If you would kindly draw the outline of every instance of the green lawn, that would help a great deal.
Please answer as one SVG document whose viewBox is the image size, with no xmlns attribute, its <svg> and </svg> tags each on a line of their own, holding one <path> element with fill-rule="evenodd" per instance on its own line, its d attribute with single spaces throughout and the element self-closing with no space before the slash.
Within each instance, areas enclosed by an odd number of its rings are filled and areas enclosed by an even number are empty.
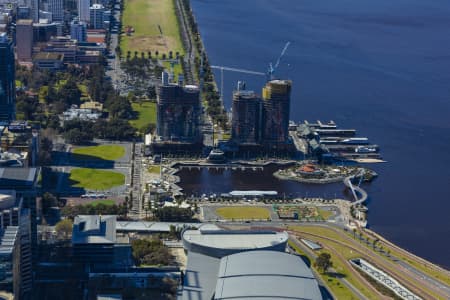
<svg viewBox="0 0 450 300">
<path fill-rule="evenodd" d="M 318 208 L 318 212 L 320 216 L 321 216 L 323 220 L 327 220 L 328 219 L 335 214 L 331 211 Z"/>
<path fill-rule="evenodd" d="M 77 168 L 71 170 L 69 178 L 72 186 L 77 187 L 84 188 L 90 190 L 105 190 L 117 186 L 123 185 L 125 182 L 125 175 L 121 173 L 110 171 L 95 169 L 85 168 Z"/>
<path fill-rule="evenodd" d="M 151 124 L 156 124 L 156 103 L 152 102 L 142 102 L 142 104 L 136 103 L 138 102 L 133 102 L 132 104 L 132 108 L 137 114 L 138 118 L 134 120 L 130 120 L 130 124 L 138 130 L 142 129 L 143 127 L 148 125 Z"/>
<path fill-rule="evenodd" d="M 177 63 L 175 65 L 174 63 L 173 69 L 174 75 L 174 79 L 177 80 L 179 74 L 183 75 L 183 70 L 181 64 Z M 171 65 L 170 61 L 163 61 L 162 63 L 165 69 L 169 72 L 171 72 Z"/>
<path fill-rule="evenodd" d="M 346 286 L 340 284 L 338 280 L 325 273 L 321 273 L 317 271 L 314 267 L 313 262 L 311 257 L 310 257 L 300 248 L 293 242 L 289 239 L 288 243 L 297 253 L 307 258 L 311 262 L 311 266 L 322 279 L 337 299 L 358 299 Z"/>
<path fill-rule="evenodd" d="M 164 53 L 168 54 L 169 51 L 177 52 L 184 54 L 179 28 L 178 21 L 175 12 L 174 0 L 125 0 L 124 5 L 122 30 L 124 33 L 128 25 L 134 28 L 135 32 L 128 36 L 126 33 L 122 34 L 120 47 L 121 47 L 123 55 L 126 55 L 128 50 L 134 53 L 134 51 L 143 52 L 151 51 L 153 53 L 158 50 L 160 54 Z"/>
<path fill-rule="evenodd" d="M 268 209 L 261 207 L 239 206 L 231 206 L 229 207 L 222 207 L 215 210 L 216 214 L 226 219 L 267 219 L 270 217 L 270 213 Z"/>
<path fill-rule="evenodd" d="M 83 147 L 79 148 L 75 148 L 72 152 L 75 159 L 81 160 L 86 159 L 84 156 L 90 156 L 94 159 L 109 160 L 117 160 L 125 155 L 125 149 L 123 146 L 115 145 L 99 145 L 97 146 Z"/>
<path fill-rule="evenodd" d="M 149 167 L 148 170 L 149 173 L 159 174 L 160 172 L 160 170 L 161 166 L 159 165 L 153 165 Z"/>
<path fill-rule="evenodd" d="M 104 199 L 100 200 L 96 200 L 88 203 L 85 205 L 94 206 L 94 207 L 100 204 L 107 205 L 107 206 L 111 206 L 115 204 L 115 201 L 110 199 Z"/>
</svg>

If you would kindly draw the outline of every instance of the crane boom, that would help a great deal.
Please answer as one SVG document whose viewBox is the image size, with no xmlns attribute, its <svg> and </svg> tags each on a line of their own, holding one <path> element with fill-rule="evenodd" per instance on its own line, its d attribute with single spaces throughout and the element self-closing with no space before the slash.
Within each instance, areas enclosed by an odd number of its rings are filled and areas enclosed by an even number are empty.
<svg viewBox="0 0 450 300">
<path fill-rule="evenodd" d="M 210 67 L 213 69 L 219 69 L 221 72 L 221 85 L 220 87 L 221 99 L 223 102 L 223 98 L 224 80 L 224 76 L 223 71 L 229 71 L 243 73 L 253 75 L 266 76 L 266 74 L 265 73 L 248 70 L 236 68 L 222 66 L 218 66 L 214 65 Z"/>
<path fill-rule="evenodd" d="M 282 51 L 275 64 L 274 66 L 271 62 L 269 65 L 268 74 L 269 79 L 274 79 L 274 75 L 275 71 L 278 67 L 281 61 L 281 59 L 285 54 L 290 44 L 289 40 L 285 45 Z"/>
<path fill-rule="evenodd" d="M 248 74 L 255 75 L 265 76 L 267 74 L 260 72 L 254 71 L 242 69 L 235 68 L 222 66 L 216 66 L 214 65 L 210 68 L 217 69 L 228 71 L 244 73 Z"/>
<path fill-rule="evenodd" d="M 281 59 L 285 54 L 290 44 L 289 40 L 285 45 L 278 59 L 277 60 L 277 61 L 274 68 L 275 69 L 279 66 Z"/>
</svg>

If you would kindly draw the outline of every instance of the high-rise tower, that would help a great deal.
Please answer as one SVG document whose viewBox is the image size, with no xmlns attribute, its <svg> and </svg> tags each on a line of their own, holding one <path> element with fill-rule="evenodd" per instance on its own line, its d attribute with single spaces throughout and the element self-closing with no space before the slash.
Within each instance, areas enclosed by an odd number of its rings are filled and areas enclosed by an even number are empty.
<svg viewBox="0 0 450 300">
<path fill-rule="evenodd" d="M 290 107 L 290 98 L 292 81 L 288 80 L 272 80 L 267 82 L 262 92 L 263 106 L 263 134 L 262 132 L 263 143 L 267 145 L 282 144 L 287 142 L 288 138 L 289 117 Z"/>
<path fill-rule="evenodd" d="M 85 22 L 83 22 L 79 21 L 77 18 L 73 20 L 70 25 L 70 31 L 71 39 L 74 39 L 78 41 L 79 42 L 85 42 L 87 38 L 87 26 Z"/>
<path fill-rule="evenodd" d="M 22 20 L 18 20 L 16 24 L 16 41 L 17 59 L 20 61 L 28 61 L 28 62 L 32 60 L 33 34 L 33 21 L 30 19 L 26 19 Z"/>
<path fill-rule="evenodd" d="M 11 40 L 8 38 L 6 33 L 1 33 L 0 36 L 0 121 L 8 122 L 15 119 L 15 63 L 13 46 Z"/>
<path fill-rule="evenodd" d="M 257 144 L 260 142 L 261 132 L 261 100 L 253 91 L 241 90 L 239 89 L 233 92 L 232 114 L 232 140 L 239 144 Z"/>
<path fill-rule="evenodd" d="M 64 13 L 63 0 L 49 0 L 48 3 L 48 10 L 52 13 L 52 17 L 53 21 L 60 22 L 64 21 Z"/>
<path fill-rule="evenodd" d="M 78 0 L 78 16 L 80 21 L 89 23 L 90 19 L 90 0 Z"/>
<path fill-rule="evenodd" d="M 198 87 L 193 85 L 180 86 L 176 84 L 172 84 L 168 82 L 168 75 L 164 71 L 163 76 L 162 85 L 158 88 L 157 115 L 157 133 L 162 141 L 184 142 L 193 143 L 198 142 L 200 135 L 199 127 L 201 112 L 200 95 Z"/>
</svg>

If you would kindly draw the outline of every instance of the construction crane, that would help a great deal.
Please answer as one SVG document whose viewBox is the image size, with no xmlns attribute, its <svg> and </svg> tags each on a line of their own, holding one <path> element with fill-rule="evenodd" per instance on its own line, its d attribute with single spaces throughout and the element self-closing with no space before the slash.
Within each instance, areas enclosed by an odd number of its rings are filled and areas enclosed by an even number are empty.
<svg viewBox="0 0 450 300">
<path fill-rule="evenodd" d="M 276 62 L 274 66 L 272 63 L 269 64 L 269 68 L 267 72 L 268 73 L 265 73 L 254 71 L 236 68 L 223 66 L 218 66 L 214 65 L 210 67 L 213 69 L 219 69 L 221 73 L 221 85 L 220 89 L 221 95 L 221 99 L 223 102 L 223 94 L 224 76 L 223 71 L 227 71 L 243 73 L 252 75 L 263 76 L 267 76 L 267 80 L 271 80 L 274 79 L 274 74 L 280 63 L 282 58 L 285 54 L 290 44 L 289 40 L 285 45 L 281 52 L 281 53 Z"/>
<path fill-rule="evenodd" d="M 220 89 L 221 95 L 221 99 L 223 102 L 224 78 L 223 71 L 229 71 L 243 73 L 253 75 L 261 76 L 265 76 L 267 75 L 266 73 L 248 70 L 236 68 L 221 66 L 216 66 L 214 65 L 210 67 L 213 69 L 219 69 L 221 73 L 221 85 Z"/>
<path fill-rule="evenodd" d="M 271 62 L 269 65 L 268 71 L 267 73 L 268 77 L 270 80 L 274 79 L 274 74 L 280 63 L 282 58 L 285 54 L 290 44 L 289 40 L 285 45 L 283 49 L 274 66 L 273 65 Z"/>
</svg>

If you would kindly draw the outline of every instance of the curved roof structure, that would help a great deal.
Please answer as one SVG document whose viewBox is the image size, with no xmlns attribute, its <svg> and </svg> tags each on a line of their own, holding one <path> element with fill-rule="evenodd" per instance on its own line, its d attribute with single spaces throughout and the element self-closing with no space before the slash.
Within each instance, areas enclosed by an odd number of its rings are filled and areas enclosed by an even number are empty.
<svg viewBox="0 0 450 300">
<path fill-rule="evenodd" d="M 236 300 L 257 299 L 322 299 L 318 284 L 314 276 L 310 270 L 300 257 L 281 252 L 273 251 L 252 251 L 248 252 L 242 252 L 221 258 L 214 298 L 218 300 L 232 299 Z"/>
<path fill-rule="evenodd" d="M 186 244 L 199 246 L 213 250 L 214 249 L 226 249 L 231 250 L 233 249 L 242 251 L 273 247 L 282 244 L 286 244 L 289 235 L 285 232 L 261 231 L 226 230 L 206 230 L 200 227 L 200 230 L 186 230 L 183 234 L 183 241 L 186 247 Z"/>
</svg>

